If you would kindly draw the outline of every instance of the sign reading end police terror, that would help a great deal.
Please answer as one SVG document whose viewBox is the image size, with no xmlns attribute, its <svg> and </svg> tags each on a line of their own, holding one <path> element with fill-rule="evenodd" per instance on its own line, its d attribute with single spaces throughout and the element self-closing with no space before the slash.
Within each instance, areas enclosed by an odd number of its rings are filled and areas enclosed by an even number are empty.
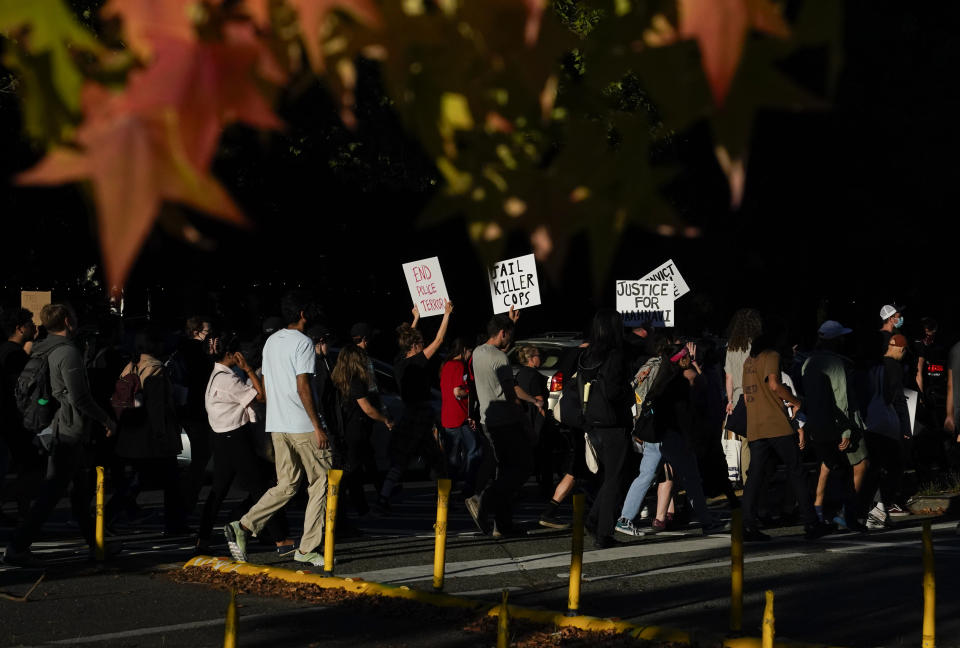
<svg viewBox="0 0 960 648">
<path fill-rule="evenodd" d="M 490 270 L 490 282 L 491 296 L 494 314 L 498 314 L 508 312 L 511 306 L 518 310 L 524 308 L 540 305 L 541 301 L 539 285 L 534 254 L 523 256 L 498 262 Z"/>
<path fill-rule="evenodd" d="M 440 266 L 438 258 L 433 257 L 427 259 L 403 264 L 402 268 L 406 279 L 413 303 L 419 310 L 421 317 L 426 317 L 443 314 L 446 303 L 449 298 Z"/>
<path fill-rule="evenodd" d="M 674 327 L 674 303 L 675 287 L 673 281 L 657 281 L 617 280 L 616 285 L 616 305 L 617 311 L 624 315 L 625 325 L 634 326 L 641 324 L 651 324 L 655 326 Z"/>
</svg>

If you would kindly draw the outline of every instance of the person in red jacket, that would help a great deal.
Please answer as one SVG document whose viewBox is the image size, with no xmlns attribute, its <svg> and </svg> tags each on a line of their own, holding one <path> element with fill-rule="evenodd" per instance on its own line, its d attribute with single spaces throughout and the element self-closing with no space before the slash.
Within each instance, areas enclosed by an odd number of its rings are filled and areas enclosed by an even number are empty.
<svg viewBox="0 0 960 648">
<path fill-rule="evenodd" d="M 461 493 L 464 498 L 474 495 L 476 473 L 480 463 L 482 448 L 476 435 L 474 422 L 469 415 L 470 390 L 469 385 L 468 366 L 471 350 L 465 347 L 463 339 L 457 337 L 441 369 L 440 384 L 442 397 L 441 416 L 441 424 L 443 428 L 443 445 L 448 463 L 449 475 L 463 479 L 464 484 Z"/>
</svg>

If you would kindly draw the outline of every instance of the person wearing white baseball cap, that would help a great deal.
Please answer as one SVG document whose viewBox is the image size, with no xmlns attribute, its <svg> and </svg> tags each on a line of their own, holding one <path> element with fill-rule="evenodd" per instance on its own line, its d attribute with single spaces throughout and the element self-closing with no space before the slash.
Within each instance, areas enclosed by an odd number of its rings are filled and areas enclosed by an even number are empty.
<svg viewBox="0 0 960 648">
<path fill-rule="evenodd" d="M 814 351 L 802 366 L 802 382 L 805 395 L 806 429 L 821 466 L 814 505 L 818 516 L 823 520 L 823 503 L 828 478 L 832 472 L 842 483 L 843 507 L 832 520 L 838 527 L 865 532 L 865 526 L 859 521 L 860 513 L 857 494 L 863 481 L 868 465 L 866 446 L 863 441 L 864 425 L 854 395 L 853 362 L 841 354 L 846 336 L 853 331 L 834 320 L 827 320 L 818 328 L 818 341 Z"/>
<path fill-rule="evenodd" d="M 880 310 L 879 314 L 882 324 L 880 331 L 881 336 L 880 353 L 881 357 L 886 353 L 890 338 L 899 329 L 903 326 L 904 319 L 899 306 L 891 304 L 885 304 Z"/>
</svg>

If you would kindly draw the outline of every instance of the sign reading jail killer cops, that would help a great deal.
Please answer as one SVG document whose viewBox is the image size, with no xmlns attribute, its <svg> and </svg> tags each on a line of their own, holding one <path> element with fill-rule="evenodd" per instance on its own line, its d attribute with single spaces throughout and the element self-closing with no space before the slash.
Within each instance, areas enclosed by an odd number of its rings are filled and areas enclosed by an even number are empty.
<svg viewBox="0 0 960 648">
<path fill-rule="evenodd" d="M 518 310 L 524 308 L 540 305 L 541 301 L 539 285 L 534 255 L 530 254 L 523 256 L 498 262 L 490 270 L 490 288 L 494 315 L 508 312 L 511 306 Z"/>
<path fill-rule="evenodd" d="M 672 281 L 674 284 L 674 299 L 678 299 L 690 291 L 689 287 L 672 260 L 670 259 L 643 277 L 643 281 Z"/>
<path fill-rule="evenodd" d="M 654 326 L 667 327 L 675 327 L 674 312 L 675 287 L 672 281 L 618 280 L 616 284 L 616 308 L 624 317 L 624 323 L 628 326 L 637 326 L 641 324 L 650 324 Z"/>
<path fill-rule="evenodd" d="M 51 291 L 21 291 L 21 307 L 32 312 L 34 324 L 38 326 L 41 324 L 40 318 L 40 314 L 44 306 L 49 305 L 52 299 L 52 295 Z"/>
<path fill-rule="evenodd" d="M 449 298 L 440 266 L 437 256 L 426 259 L 403 264 L 402 266 L 413 303 L 419 310 L 421 317 L 426 317 L 443 314 L 445 305 Z"/>
</svg>

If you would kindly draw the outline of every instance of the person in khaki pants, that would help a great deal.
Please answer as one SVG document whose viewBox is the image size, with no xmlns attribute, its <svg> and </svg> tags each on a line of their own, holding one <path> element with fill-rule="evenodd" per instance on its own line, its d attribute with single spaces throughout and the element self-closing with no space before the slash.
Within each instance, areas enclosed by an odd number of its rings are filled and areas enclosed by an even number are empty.
<svg viewBox="0 0 960 648">
<path fill-rule="evenodd" d="M 313 399 L 310 379 L 315 367 L 315 354 L 313 341 L 303 333 L 311 319 L 315 319 L 319 311 L 309 295 L 301 291 L 291 291 L 284 296 L 280 307 L 288 326 L 275 332 L 266 342 L 263 353 L 263 378 L 266 395 L 266 431 L 271 433 L 276 461 L 277 485 L 269 489 L 240 520 L 230 523 L 223 529 L 233 558 L 238 561 L 247 561 L 246 546 L 248 535 L 258 535 L 273 514 L 295 496 L 302 478 L 306 476 L 308 497 L 302 538 L 294 557 L 296 561 L 322 567 L 325 563 L 318 549 L 323 536 L 326 504 L 327 472 L 332 466 L 332 454 L 327 432 L 319 421 Z"/>
</svg>

